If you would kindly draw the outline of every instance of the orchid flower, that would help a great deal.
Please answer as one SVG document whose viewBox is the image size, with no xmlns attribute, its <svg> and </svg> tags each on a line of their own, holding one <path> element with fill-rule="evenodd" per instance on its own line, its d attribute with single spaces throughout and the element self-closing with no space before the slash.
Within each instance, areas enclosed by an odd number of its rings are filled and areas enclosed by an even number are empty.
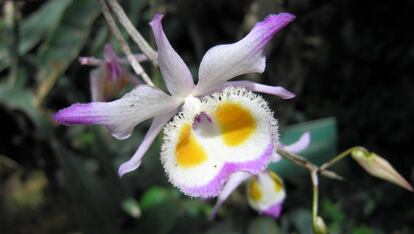
<svg viewBox="0 0 414 234">
<path fill-rule="evenodd" d="M 256 174 L 264 170 L 268 162 L 275 154 L 278 138 L 276 121 L 266 102 L 251 91 L 276 95 L 286 99 L 294 97 L 292 93 L 281 87 L 274 87 L 247 81 L 228 82 L 232 77 L 255 72 L 262 73 L 265 68 L 264 48 L 274 35 L 294 20 L 294 16 L 285 12 L 268 16 L 264 21 L 256 24 L 248 35 L 236 43 L 216 46 L 207 51 L 200 64 L 198 82 L 195 86 L 192 76 L 187 66 L 170 44 L 163 30 L 161 22 L 163 15 L 156 14 L 150 24 L 158 49 L 158 63 L 170 95 L 155 87 L 147 85 L 139 85 L 120 99 L 110 102 L 94 102 L 86 104 L 75 104 L 56 113 L 55 120 L 66 125 L 79 124 L 88 125 L 97 124 L 106 126 L 116 139 L 124 139 L 130 136 L 135 126 L 146 119 L 154 118 L 150 127 L 138 149 L 130 160 L 120 166 L 118 173 L 121 176 L 138 168 L 145 152 L 166 124 L 161 152 L 161 159 L 170 181 L 186 195 L 205 198 L 218 196 L 226 182 L 233 173 L 240 171 Z"/>
<path fill-rule="evenodd" d="M 237 187 L 247 180 L 247 198 L 250 206 L 261 214 L 267 215 L 276 218 L 280 216 L 282 209 L 283 202 L 286 196 L 286 193 L 282 179 L 274 172 L 267 170 L 255 175 L 241 171 L 232 174 L 223 188 L 222 193 L 218 196 L 217 201 L 210 215 L 210 219 L 214 218 L 218 210 L 225 201 Z M 304 150 L 309 146 L 311 138 L 309 132 L 306 132 L 294 143 L 290 145 L 281 145 L 282 148 L 293 153 L 298 153 Z M 277 162 L 282 158 L 278 155 L 271 162 Z"/>
<path fill-rule="evenodd" d="M 135 85 L 139 84 L 137 77 L 130 73 L 124 68 L 123 69 L 123 64 L 127 64 L 127 60 L 119 58 L 115 53 L 111 45 L 106 43 L 104 50 L 104 58 L 103 60 L 93 57 L 80 57 L 79 62 L 83 65 L 87 65 L 96 66 L 98 67 L 90 71 L 90 84 L 92 99 L 92 101 L 96 102 L 101 101 L 107 101 L 113 98 L 123 89 L 124 89 L 127 83 L 131 83 Z M 146 57 L 142 54 L 135 55 L 138 61 L 145 61 Z"/>
</svg>

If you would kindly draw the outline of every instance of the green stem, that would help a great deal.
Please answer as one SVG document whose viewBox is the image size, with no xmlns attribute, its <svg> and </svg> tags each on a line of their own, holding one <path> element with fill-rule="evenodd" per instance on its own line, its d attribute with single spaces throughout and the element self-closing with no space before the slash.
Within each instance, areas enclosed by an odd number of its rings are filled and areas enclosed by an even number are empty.
<svg viewBox="0 0 414 234">
<path fill-rule="evenodd" d="M 353 151 L 359 149 L 357 150 L 368 151 L 364 148 L 359 146 L 355 146 L 343 152 L 334 158 L 327 162 L 322 165 L 319 170 L 322 171 L 326 170 L 327 169 L 339 161 L 348 156 L 351 155 L 351 154 Z"/>
<path fill-rule="evenodd" d="M 313 198 L 312 213 L 312 217 L 313 225 L 314 223 L 315 225 L 318 214 L 318 180 L 317 173 L 316 171 L 312 171 L 310 175 L 311 175 L 311 177 L 313 188 Z"/>
<path fill-rule="evenodd" d="M 11 31 L 13 36 L 13 41 L 11 44 L 10 49 L 10 53 L 12 58 L 10 70 L 9 75 L 9 83 L 11 86 L 15 86 L 17 82 L 18 73 L 19 65 L 19 53 L 18 48 L 20 39 L 19 34 L 19 16 L 20 4 L 13 1 L 5 3 L 7 4 L 11 4 L 7 7 L 7 9 L 6 13 L 9 14 L 10 24 Z"/>
<path fill-rule="evenodd" d="M 292 162 L 297 165 L 308 170 L 310 172 L 314 171 L 318 171 L 321 172 L 321 175 L 328 178 L 333 179 L 339 180 L 343 180 L 343 178 L 335 173 L 336 172 L 329 171 L 327 170 L 321 171 L 318 166 L 315 165 L 304 158 L 300 156 L 287 151 L 281 148 L 280 147 L 277 151 L 279 155 L 285 159 Z"/>
</svg>

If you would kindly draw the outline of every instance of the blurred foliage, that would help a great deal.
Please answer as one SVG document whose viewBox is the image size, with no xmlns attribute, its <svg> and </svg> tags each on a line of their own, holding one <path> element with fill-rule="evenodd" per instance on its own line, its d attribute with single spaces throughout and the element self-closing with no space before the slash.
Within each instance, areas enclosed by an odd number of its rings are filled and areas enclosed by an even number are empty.
<svg viewBox="0 0 414 234">
<path fill-rule="evenodd" d="M 69 128 L 57 125 L 50 116 L 57 110 L 77 102 L 88 102 L 90 98 L 88 79 L 90 68 L 79 66 L 77 56 L 101 56 L 104 43 L 111 42 L 117 47 L 106 26 L 97 0 L 46 0 L 42 1 L 1 1 L 0 34 L 0 114 L 1 118 L 0 151 L 0 233 L 151 233 L 155 234 L 170 233 L 311 233 L 311 190 L 309 178 L 304 172 L 287 161 L 272 165 L 272 169 L 284 176 L 288 195 L 281 220 L 276 221 L 267 217 L 261 217 L 247 206 L 243 188 L 238 189 L 221 208 L 215 221 L 206 222 L 213 202 L 185 197 L 168 183 L 158 158 L 161 139 L 156 140 L 146 155 L 140 169 L 120 179 L 116 174 L 117 166 L 132 155 L 148 127 L 148 122 L 140 124 L 128 140 L 115 141 L 105 128 L 77 126 Z M 410 145 L 413 138 L 412 120 L 414 116 L 414 70 L 414 32 L 403 25 L 413 21 L 414 2 L 410 1 L 343 1 L 278 0 L 208 1 L 122 0 L 122 4 L 134 24 L 152 42 L 152 36 L 148 23 L 155 11 L 167 13 L 164 23 L 165 30 L 172 44 L 183 57 L 193 74 L 197 74 L 198 65 L 205 52 L 215 44 L 232 42 L 244 36 L 256 22 L 271 13 L 284 10 L 296 14 L 298 19 L 271 42 L 267 52 L 267 68 L 263 75 L 252 74 L 245 77 L 273 85 L 281 85 L 297 93 L 295 100 L 281 100 L 266 95 L 279 119 L 282 143 L 289 144 L 306 131 L 311 131 L 312 145 L 302 154 L 318 164 L 351 145 L 363 145 L 387 158 L 412 183 L 414 179 L 414 162 Z M 414 202 L 412 195 L 396 187 L 371 178 L 355 165 L 344 162 L 334 169 L 349 179 L 342 183 L 321 179 L 321 201 L 320 212 L 333 233 L 349 233 L 356 234 L 387 233 L 404 234 L 413 233 L 414 212 L 410 205 Z M 163 81 L 158 70 L 144 64 L 157 85 Z M 133 51 L 138 51 L 130 40 Z"/>
</svg>

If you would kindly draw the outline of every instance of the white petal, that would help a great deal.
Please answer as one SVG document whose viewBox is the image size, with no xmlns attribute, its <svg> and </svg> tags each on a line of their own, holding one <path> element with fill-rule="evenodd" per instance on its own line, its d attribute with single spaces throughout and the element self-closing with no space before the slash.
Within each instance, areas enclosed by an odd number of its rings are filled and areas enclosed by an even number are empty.
<svg viewBox="0 0 414 234">
<path fill-rule="evenodd" d="M 131 158 L 131 159 L 121 165 L 118 170 L 118 175 L 121 176 L 136 169 L 140 166 L 142 158 L 158 134 L 168 121 L 175 115 L 176 111 L 174 111 L 170 113 L 169 114 L 157 116 L 154 118 L 150 127 L 139 147 L 138 149 Z"/>
<path fill-rule="evenodd" d="M 215 216 L 218 210 L 224 202 L 237 187 L 251 176 L 251 174 L 246 172 L 236 172 L 230 176 L 228 181 L 223 188 L 222 192 L 221 193 L 217 199 L 217 201 L 210 214 L 209 219 L 210 220 L 212 220 Z"/>
<path fill-rule="evenodd" d="M 207 51 L 201 62 L 199 70 L 199 80 L 194 93 L 195 96 L 200 96 L 204 95 L 210 91 L 219 88 L 228 80 L 240 75 L 250 73 L 262 73 L 265 68 L 265 58 L 263 54 L 263 51 L 268 41 L 272 38 L 274 34 L 278 32 L 296 18 L 292 15 L 287 13 L 280 13 L 280 14 L 268 16 L 264 21 L 257 23 L 248 35 L 236 43 L 216 46 Z"/>
<path fill-rule="evenodd" d="M 248 195 L 248 201 L 250 206 L 259 212 L 263 212 L 269 209 L 273 206 L 282 203 L 286 197 L 286 193 L 284 187 L 283 182 L 278 175 L 270 171 L 266 171 L 261 173 L 256 177 L 252 178 L 248 183 L 247 191 Z"/>
<path fill-rule="evenodd" d="M 167 87 L 171 94 L 171 95 L 184 97 L 188 95 L 191 91 L 194 85 L 192 76 L 188 68 L 180 56 L 176 52 L 172 47 L 167 38 L 163 30 L 161 22 L 163 15 L 159 14 L 156 14 L 150 24 L 152 28 L 158 49 L 158 61 L 160 69 L 165 81 Z"/>
<path fill-rule="evenodd" d="M 254 92 L 263 93 L 274 95 L 281 97 L 283 99 L 290 99 L 295 97 L 295 94 L 291 92 L 280 86 L 273 86 L 265 85 L 251 81 L 243 80 L 241 81 L 229 81 L 224 84 L 222 88 L 231 87 L 241 87 Z"/>
<path fill-rule="evenodd" d="M 292 153 L 298 153 L 304 150 L 309 146 L 311 139 L 311 137 L 310 132 L 304 132 L 306 133 L 302 134 L 300 138 L 295 142 L 289 145 L 283 146 L 285 145 L 281 145 L 282 148 Z M 281 156 L 277 153 L 276 152 L 272 158 L 272 162 L 278 162 L 281 158 Z"/>
<path fill-rule="evenodd" d="M 129 137 L 137 124 L 145 120 L 155 116 L 168 113 L 174 110 L 182 103 L 181 99 L 172 97 L 166 94 L 162 91 L 156 88 L 146 85 L 139 85 L 136 88 L 119 99 L 111 102 L 94 102 L 86 104 L 75 104 L 56 113 L 54 117 L 56 121 L 68 125 L 76 124 L 89 125 L 97 124 L 105 126 L 112 131 L 113 136 L 119 139 L 124 139 Z"/>
<path fill-rule="evenodd" d="M 302 134 L 300 138 L 295 142 L 294 143 L 283 147 L 285 150 L 294 153 L 298 153 L 304 150 L 309 146 L 311 139 L 311 137 L 310 132 L 304 132 L 306 133 Z"/>
</svg>

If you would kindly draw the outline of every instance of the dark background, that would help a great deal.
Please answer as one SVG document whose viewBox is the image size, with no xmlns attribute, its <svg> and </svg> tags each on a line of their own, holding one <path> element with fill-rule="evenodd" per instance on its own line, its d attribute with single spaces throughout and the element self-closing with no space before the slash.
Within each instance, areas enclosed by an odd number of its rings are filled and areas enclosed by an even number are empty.
<svg viewBox="0 0 414 234">
<path fill-rule="evenodd" d="M 111 139 L 105 130 L 98 127 L 63 127 L 53 123 L 51 116 L 55 111 L 76 102 L 90 101 L 88 78 L 90 67 L 81 67 L 77 61 L 78 56 L 93 55 L 101 58 L 104 42 L 111 42 L 116 48 L 116 43 L 110 35 L 100 14 L 98 0 L 68 0 L 61 16 L 49 19 L 58 21 L 54 26 L 40 31 L 41 22 L 32 26 L 33 32 L 21 35 L 18 43 L 25 42 L 25 38 L 36 38 L 28 49 L 16 56 L 14 31 L 7 20 L 6 10 L 2 12 L 0 48 L 0 78 L 2 83 L 0 95 L 1 130 L 0 135 L 0 221 L 1 233 L 273 233 L 310 233 L 311 186 L 308 177 L 301 175 L 296 178 L 285 178 L 288 196 L 282 218 L 277 221 L 267 218 L 262 218 L 247 206 L 242 189 L 231 197 L 214 222 L 209 223 L 206 218 L 213 203 L 187 198 L 177 192 L 166 180 L 158 160 L 159 140 L 151 149 L 142 168 L 121 180 L 115 175 L 116 166 L 133 154 L 149 123 L 140 124 L 131 139 L 121 142 Z M 148 24 L 154 12 L 167 13 L 162 23 L 172 45 L 196 75 L 199 62 L 206 51 L 214 45 L 233 42 L 243 37 L 255 23 L 246 20 L 249 16 L 259 21 L 271 13 L 285 11 L 296 15 L 297 19 L 273 39 L 267 49 L 267 68 L 262 75 L 249 75 L 244 78 L 257 80 L 267 84 L 284 86 L 298 95 L 294 100 L 280 100 L 274 97 L 266 96 L 274 107 L 282 129 L 293 124 L 328 117 L 336 117 L 338 135 L 337 152 L 359 144 L 384 157 L 413 185 L 414 179 L 414 159 L 412 153 L 414 106 L 414 34 L 412 29 L 414 1 L 369 1 L 347 0 L 320 1 L 300 0 L 198 1 L 124 0 L 122 3 L 138 30 L 154 45 Z M 397 187 L 369 176 L 354 163 L 347 161 L 338 169 L 347 179 L 346 183 L 321 179 L 321 213 L 333 233 L 414 233 L 413 194 Z M 52 1 L 20 1 L 20 27 L 33 14 Z M 41 105 L 33 105 L 43 84 L 49 82 L 55 78 Z M 9 80 L 13 71 L 12 58 L 19 58 L 17 85 L 11 88 Z M 137 203 L 141 206 L 142 218 L 136 219 L 127 211 Z M 160 82 L 160 74 L 148 64 L 147 70 L 156 82 Z M 0 6 L 5 9 L 7 4 L 1 0 Z M 138 50 L 131 41 L 132 50 Z"/>
</svg>

